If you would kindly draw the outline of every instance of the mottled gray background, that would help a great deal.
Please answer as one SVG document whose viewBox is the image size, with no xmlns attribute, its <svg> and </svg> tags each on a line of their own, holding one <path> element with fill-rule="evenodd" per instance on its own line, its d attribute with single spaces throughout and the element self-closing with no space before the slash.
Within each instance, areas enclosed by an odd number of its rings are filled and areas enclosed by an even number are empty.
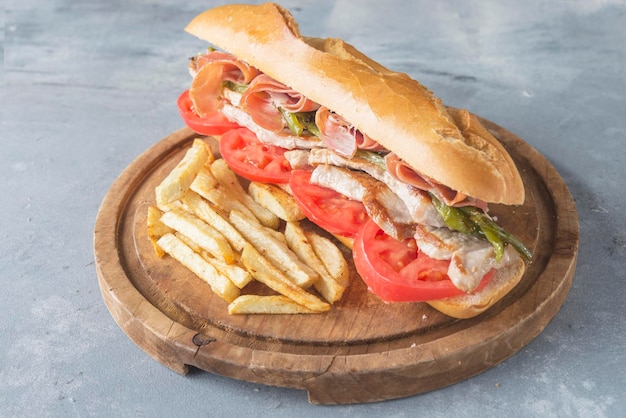
<svg viewBox="0 0 626 418">
<path fill-rule="evenodd" d="M 117 175 L 147 147 L 182 126 L 174 102 L 189 82 L 185 60 L 206 46 L 183 31 L 184 25 L 197 13 L 218 3 L 213 1 L 137 0 L 8 0 L 3 8 L 2 129 L 0 133 L 0 416 L 224 416 L 236 410 L 243 416 L 366 416 L 549 416 L 616 417 L 625 412 L 626 317 L 624 260 L 626 252 L 624 171 L 626 138 L 626 2 L 617 0 L 527 1 L 283 1 L 299 21 L 304 35 L 342 37 L 387 66 L 412 74 L 450 105 L 465 107 L 522 137 L 554 163 L 572 192 L 579 211 L 581 240 L 579 264 L 573 286 L 564 307 L 541 335 L 509 360 L 474 378 L 429 394 L 375 404 L 329 407 L 309 405 L 304 391 L 268 387 L 199 372 L 182 377 L 157 363 L 135 346 L 116 325 L 102 300 L 97 284 L 92 247 L 93 224 L 100 202 Z"/>
</svg>

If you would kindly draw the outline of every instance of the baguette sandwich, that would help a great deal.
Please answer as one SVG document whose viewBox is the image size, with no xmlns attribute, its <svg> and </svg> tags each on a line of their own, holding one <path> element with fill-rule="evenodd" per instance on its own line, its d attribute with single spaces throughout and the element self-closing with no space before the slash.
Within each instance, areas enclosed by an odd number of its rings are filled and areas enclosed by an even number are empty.
<svg viewBox="0 0 626 418">
<path fill-rule="evenodd" d="M 356 270 L 371 291 L 386 302 L 425 302 L 452 317 L 467 318 L 480 314 L 506 295 L 519 281 L 531 256 L 525 245 L 498 226 L 488 212 L 488 204 L 519 205 L 525 201 L 524 185 L 513 160 L 497 139 L 469 112 L 444 106 L 427 88 L 403 73 L 392 72 L 341 40 L 303 37 L 289 12 L 274 3 L 258 5 L 228 5 L 209 10 L 194 18 L 185 29 L 213 46 L 190 60 L 191 86 L 179 97 L 179 109 L 189 127 L 202 134 L 220 136 L 220 154 L 235 172 L 248 180 L 278 184 L 291 193 L 309 219 L 352 248 Z"/>
</svg>

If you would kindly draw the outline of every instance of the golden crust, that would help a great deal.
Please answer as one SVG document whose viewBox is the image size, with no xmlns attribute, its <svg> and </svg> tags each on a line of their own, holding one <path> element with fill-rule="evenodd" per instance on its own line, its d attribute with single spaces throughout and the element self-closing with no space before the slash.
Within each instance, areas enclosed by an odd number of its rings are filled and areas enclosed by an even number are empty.
<svg viewBox="0 0 626 418">
<path fill-rule="evenodd" d="M 525 200 L 524 186 L 513 161 L 501 144 L 481 125 L 477 118 L 467 112 L 447 108 L 425 87 L 405 74 L 391 71 L 370 59 L 350 45 L 338 39 L 318 39 L 301 37 L 297 24 L 288 11 L 273 3 L 257 5 L 228 5 L 209 10 L 195 17 L 186 28 L 188 32 L 246 61 L 272 77 L 343 116 L 359 129 L 398 155 L 420 173 L 466 195 L 492 203 L 521 204 Z"/>
</svg>

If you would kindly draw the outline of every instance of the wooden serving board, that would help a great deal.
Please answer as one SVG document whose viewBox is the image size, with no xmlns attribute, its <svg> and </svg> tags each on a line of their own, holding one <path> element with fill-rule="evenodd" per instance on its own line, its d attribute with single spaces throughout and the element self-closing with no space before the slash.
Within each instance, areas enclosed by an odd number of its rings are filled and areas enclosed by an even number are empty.
<svg viewBox="0 0 626 418">
<path fill-rule="evenodd" d="M 304 315 L 228 315 L 226 302 L 213 294 L 208 286 L 171 258 L 158 259 L 147 236 L 146 225 L 147 207 L 154 203 L 154 188 L 182 157 L 196 135 L 186 127 L 161 140 L 138 158 L 119 176 L 102 202 L 95 225 L 94 246 L 99 285 L 106 305 L 122 330 L 140 347 L 159 362 L 184 375 L 190 366 L 245 381 L 308 390 L 310 403 L 341 404 L 377 401 L 409 396 L 449 385 L 484 371 L 514 354 L 539 334 L 560 309 L 569 291 L 575 270 L 578 248 L 578 220 L 575 205 L 565 184 L 553 166 L 527 143 L 499 126 L 484 120 L 484 124 L 503 142 L 518 165 L 526 186 L 526 204 L 516 208 L 491 207 L 501 224 L 528 245 L 534 257 L 519 285 L 494 307 L 477 317 L 467 320 L 457 320 L 446 316 L 423 303 L 384 303 L 369 292 L 357 275 L 341 300 L 328 313 Z"/>
</svg>

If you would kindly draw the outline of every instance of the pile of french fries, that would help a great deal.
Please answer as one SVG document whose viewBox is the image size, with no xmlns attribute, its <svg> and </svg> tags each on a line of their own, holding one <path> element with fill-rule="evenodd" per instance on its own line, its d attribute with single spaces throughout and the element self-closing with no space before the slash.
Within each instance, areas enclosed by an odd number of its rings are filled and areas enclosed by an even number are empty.
<svg viewBox="0 0 626 418">
<path fill-rule="evenodd" d="M 291 195 L 278 186 L 252 182 L 245 188 L 224 160 L 215 156 L 206 142 L 198 137 L 179 163 L 155 189 L 156 205 L 148 208 L 147 223 L 148 235 L 159 257 L 171 256 L 208 284 L 214 293 L 229 303 L 227 311 L 231 314 L 281 314 L 318 313 L 328 311 L 333 303 L 341 298 L 349 282 L 349 268 L 341 250 L 329 239 L 303 227 L 300 222 L 305 218 Z M 249 293 L 245 287 L 255 280 L 272 289 L 261 295 Z"/>
</svg>

